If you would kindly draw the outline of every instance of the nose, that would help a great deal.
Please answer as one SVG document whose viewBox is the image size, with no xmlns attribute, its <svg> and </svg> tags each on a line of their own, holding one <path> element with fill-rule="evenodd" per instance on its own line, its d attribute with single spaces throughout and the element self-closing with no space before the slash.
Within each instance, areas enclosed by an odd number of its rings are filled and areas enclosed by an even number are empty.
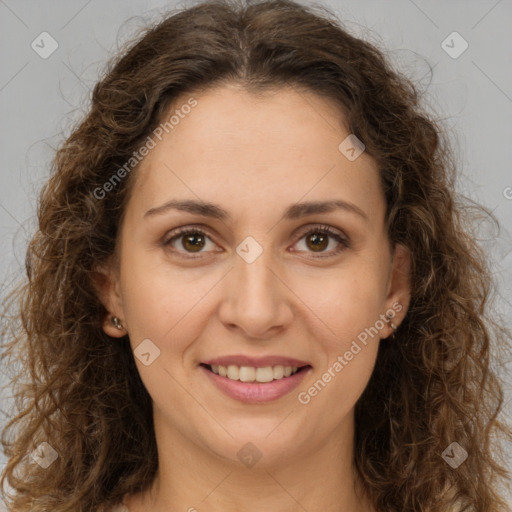
<svg viewBox="0 0 512 512">
<path fill-rule="evenodd" d="M 235 254 L 234 267 L 224 280 L 223 299 L 219 312 L 220 321 L 230 330 L 239 330 L 244 337 L 264 339 L 274 336 L 289 326 L 293 318 L 293 311 L 291 301 L 293 294 L 287 286 L 282 271 L 272 260 L 270 251 L 264 251 L 253 263 L 248 263 Z"/>
</svg>

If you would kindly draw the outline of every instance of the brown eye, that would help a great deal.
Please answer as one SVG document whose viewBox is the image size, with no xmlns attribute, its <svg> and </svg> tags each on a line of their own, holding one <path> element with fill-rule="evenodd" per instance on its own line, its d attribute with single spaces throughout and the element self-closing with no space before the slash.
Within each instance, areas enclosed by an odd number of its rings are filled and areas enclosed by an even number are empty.
<svg viewBox="0 0 512 512">
<path fill-rule="evenodd" d="M 325 250 L 329 243 L 329 237 L 324 234 L 312 233 L 306 237 L 306 244 L 316 252 L 320 251 L 320 252 Z"/>
<path fill-rule="evenodd" d="M 213 246 L 215 245 L 207 234 L 203 231 L 197 228 L 193 229 L 185 229 L 172 233 L 170 237 L 163 241 L 163 245 L 166 247 L 171 247 L 175 253 L 178 253 L 183 255 L 196 253 L 197 254 L 209 251 L 203 249 L 208 248 L 208 242 Z"/>
<path fill-rule="evenodd" d="M 193 252 L 198 252 L 203 248 L 205 244 L 205 240 L 204 235 L 197 233 L 193 234 L 181 235 L 182 241 L 182 247 L 187 250 Z"/>
<path fill-rule="evenodd" d="M 334 256 L 343 250 L 350 247 L 350 242 L 338 232 L 329 226 L 322 226 L 314 227 L 303 233 L 298 243 L 300 243 L 304 238 L 305 252 L 316 253 L 319 255 L 313 257 L 320 258 Z M 325 250 L 331 245 L 331 241 L 337 242 L 337 248 L 335 242 L 333 248 L 329 250 Z"/>
</svg>

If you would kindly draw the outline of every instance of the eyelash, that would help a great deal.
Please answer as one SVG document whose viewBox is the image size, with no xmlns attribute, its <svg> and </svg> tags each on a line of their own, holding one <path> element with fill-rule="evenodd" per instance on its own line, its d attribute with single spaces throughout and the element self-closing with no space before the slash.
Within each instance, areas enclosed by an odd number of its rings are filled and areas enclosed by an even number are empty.
<svg viewBox="0 0 512 512">
<path fill-rule="evenodd" d="M 327 254 L 313 256 L 314 259 L 326 258 L 335 256 L 345 249 L 350 248 L 350 242 L 331 227 L 326 225 L 319 225 L 313 227 L 302 233 L 300 235 L 297 241 L 312 234 L 325 234 L 336 240 L 341 245 L 335 249 L 328 252 Z M 173 241 L 186 235 L 197 234 L 211 239 L 202 228 L 188 227 L 186 228 L 178 228 L 175 232 L 171 233 L 171 237 L 164 239 L 163 244 L 166 247 L 170 246 Z M 196 259 L 203 257 L 201 255 L 193 256 L 189 253 L 173 250 L 185 258 Z M 187 256 L 182 255 L 187 254 Z"/>
</svg>

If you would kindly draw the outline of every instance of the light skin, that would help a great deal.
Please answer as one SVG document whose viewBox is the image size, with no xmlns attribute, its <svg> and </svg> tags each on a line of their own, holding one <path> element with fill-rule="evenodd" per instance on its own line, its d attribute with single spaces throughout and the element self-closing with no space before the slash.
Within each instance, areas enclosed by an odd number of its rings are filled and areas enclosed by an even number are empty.
<svg viewBox="0 0 512 512">
<path fill-rule="evenodd" d="M 308 404 L 300 404 L 297 393 L 307 391 L 350 347 L 353 340 L 397 303 L 403 307 L 391 321 L 398 326 L 405 316 L 410 298 L 410 253 L 400 244 L 392 253 L 384 224 L 385 202 L 374 160 L 366 153 L 350 162 L 337 147 L 349 134 L 335 105 L 312 93 L 285 87 L 260 97 L 233 85 L 223 85 L 194 96 L 198 104 L 148 155 L 137 169 L 118 242 L 119 262 L 103 269 L 107 278 L 99 294 L 109 313 L 118 317 L 124 328 L 119 330 L 106 317 L 103 330 L 113 337 L 128 335 L 132 350 L 148 338 L 161 352 L 148 367 L 135 357 L 140 376 L 153 402 L 155 430 L 159 456 L 159 473 L 150 491 L 126 497 L 130 511 L 274 511 L 371 512 L 375 510 L 355 490 L 353 459 L 354 407 L 372 374 L 380 341 L 394 332 L 388 322 Z M 289 356 L 309 362 L 312 368 L 298 388 L 273 402 L 247 405 L 218 391 L 198 365 L 207 359 L 234 354 Z M 144 213 L 173 199 L 200 201 L 216 204 L 231 216 L 224 220 L 172 209 L 153 215 Z M 340 200 L 356 205 L 366 218 L 345 208 L 292 219 L 281 219 L 286 209 L 298 202 Z M 346 248 L 330 235 L 319 250 L 306 230 L 328 225 L 350 243 Z M 200 227 L 207 235 L 199 239 L 199 253 L 182 237 L 164 245 L 179 227 Z M 254 238 L 264 251 L 254 262 L 248 264 L 235 250 L 248 235 Z M 250 441 L 263 456 L 251 469 L 243 465 L 236 453 Z M 191 95 L 184 95 L 175 105 L 184 104 Z"/>
</svg>

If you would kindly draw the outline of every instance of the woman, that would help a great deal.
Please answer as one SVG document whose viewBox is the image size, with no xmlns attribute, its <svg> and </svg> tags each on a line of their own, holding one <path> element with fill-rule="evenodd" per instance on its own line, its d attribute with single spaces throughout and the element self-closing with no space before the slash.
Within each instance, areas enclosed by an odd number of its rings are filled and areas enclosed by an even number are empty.
<svg viewBox="0 0 512 512">
<path fill-rule="evenodd" d="M 90 112 L 58 151 L 53 175 L 40 194 L 39 227 L 27 252 L 28 284 L 12 296 L 20 317 L 3 357 L 24 362 L 30 384 L 16 387 L 24 402 L 3 433 L 4 450 L 9 459 L 2 478 L 13 488 L 9 511 L 127 510 L 273 511 L 503 511 L 507 505 L 497 489 L 508 472 L 496 454 L 499 440 L 510 439 L 511 430 L 497 419 L 503 399 L 497 375 L 491 369 L 491 346 L 508 347 L 510 335 L 485 308 L 491 284 L 485 257 L 470 233 L 471 214 L 452 190 L 456 170 L 439 127 L 421 109 L 413 84 L 392 71 L 377 48 L 350 35 L 323 12 L 285 0 L 241 4 L 211 0 L 164 19 L 122 54 L 94 89 Z"/>
</svg>

